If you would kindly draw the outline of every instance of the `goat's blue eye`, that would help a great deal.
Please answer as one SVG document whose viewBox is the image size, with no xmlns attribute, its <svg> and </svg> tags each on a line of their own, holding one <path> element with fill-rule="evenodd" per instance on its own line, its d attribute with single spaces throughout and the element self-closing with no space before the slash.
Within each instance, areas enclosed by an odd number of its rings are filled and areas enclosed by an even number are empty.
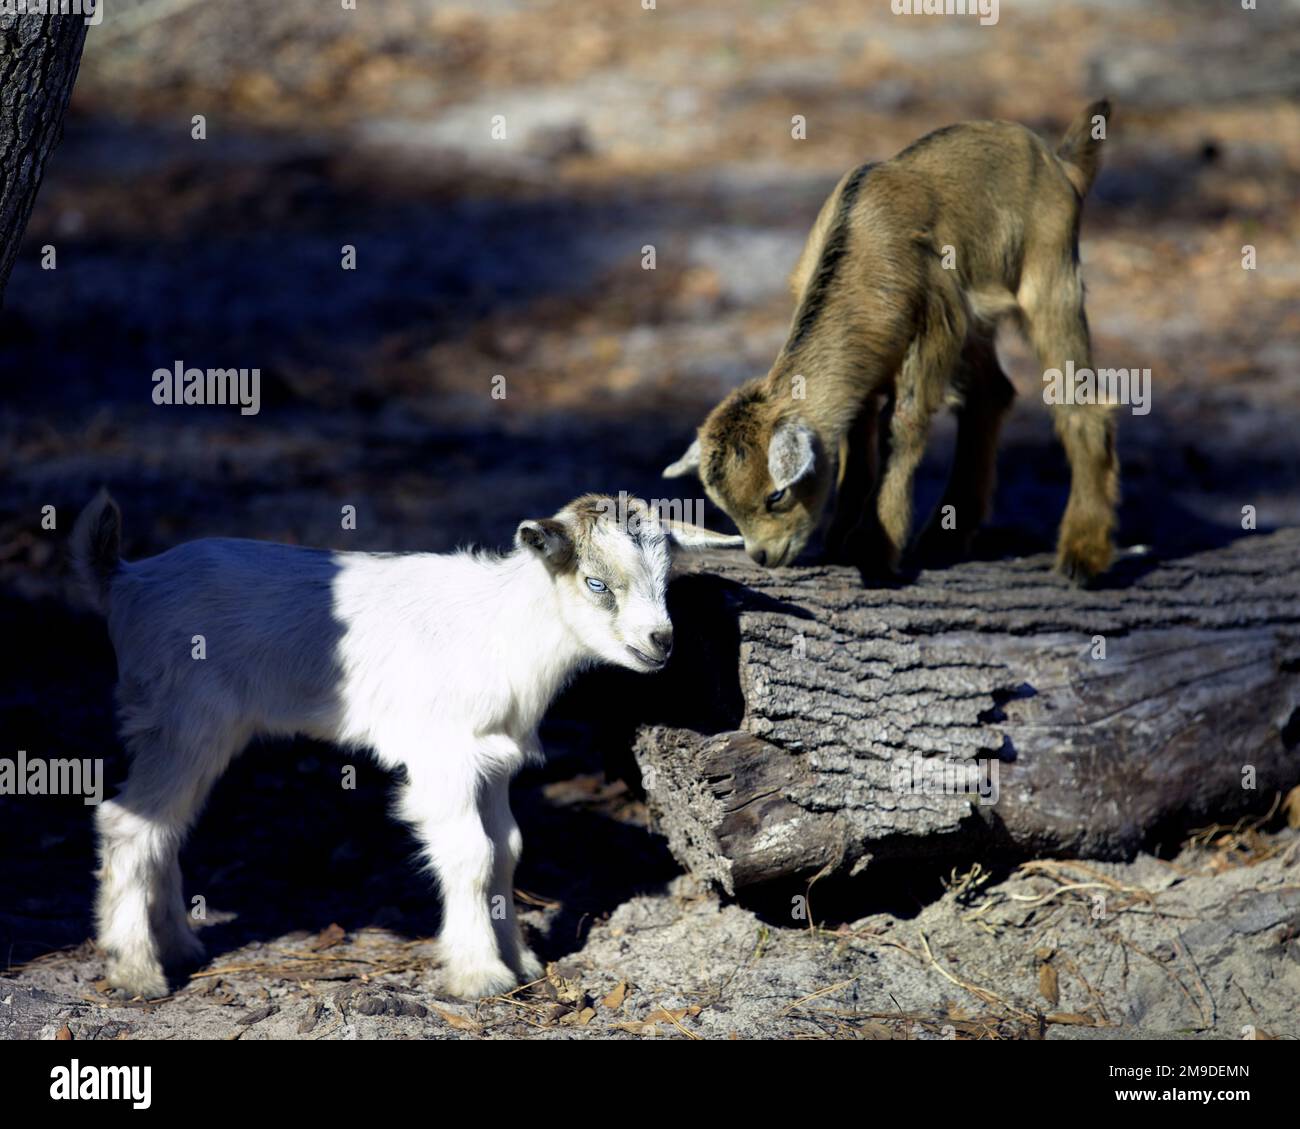
<svg viewBox="0 0 1300 1129">
<path fill-rule="evenodd" d="M 591 591 L 597 593 L 603 593 L 607 591 L 607 586 L 603 581 L 593 578 L 587 578 L 586 583 Z"/>
</svg>

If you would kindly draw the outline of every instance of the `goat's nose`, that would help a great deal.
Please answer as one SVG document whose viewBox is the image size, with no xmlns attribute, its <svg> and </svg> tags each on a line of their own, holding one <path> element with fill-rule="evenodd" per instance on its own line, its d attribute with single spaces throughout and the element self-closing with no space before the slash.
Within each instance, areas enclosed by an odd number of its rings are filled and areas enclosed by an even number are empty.
<svg viewBox="0 0 1300 1129">
<path fill-rule="evenodd" d="M 673 643 L 673 632 L 671 627 L 653 631 L 650 636 L 650 640 L 661 653 L 665 659 L 671 654 Z"/>
<path fill-rule="evenodd" d="M 767 562 L 767 553 L 765 549 L 757 548 L 749 550 L 749 554 L 754 561 L 761 566 L 765 566 Z"/>
</svg>

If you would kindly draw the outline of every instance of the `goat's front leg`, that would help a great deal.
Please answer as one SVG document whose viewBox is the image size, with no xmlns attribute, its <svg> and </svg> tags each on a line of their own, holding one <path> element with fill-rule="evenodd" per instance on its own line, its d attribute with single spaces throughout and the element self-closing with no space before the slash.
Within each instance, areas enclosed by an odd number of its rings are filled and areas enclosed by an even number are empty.
<svg viewBox="0 0 1300 1129">
<path fill-rule="evenodd" d="M 503 961 L 494 926 L 492 896 L 496 874 L 495 844 L 483 820 L 479 758 L 473 737 L 466 737 L 463 747 L 438 749 L 439 771 L 407 762 L 409 781 L 401 801 L 401 812 L 423 842 L 430 867 L 436 874 L 442 895 L 443 917 L 440 944 L 449 992 L 459 997 L 473 999 L 500 994 L 518 985 L 518 975 Z"/>
<path fill-rule="evenodd" d="M 877 515 L 884 542 L 884 565 L 889 572 L 896 572 L 907 547 L 912 523 L 913 481 L 916 470 L 924 455 L 935 405 L 911 384 L 900 387 L 889 417 L 889 438 L 888 453 L 877 499 Z M 905 362 L 904 375 L 909 367 Z"/>
<path fill-rule="evenodd" d="M 929 298 L 921 329 L 910 345 L 896 379 L 892 413 L 889 420 L 888 451 L 877 500 L 877 513 L 886 543 L 887 567 L 895 572 L 908 546 L 912 520 L 914 475 L 924 455 L 932 418 L 942 403 L 965 338 L 967 324 L 959 301 L 936 288 Z M 951 286 L 950 279 L 941 284 Z"/>
<path fill-rule="evenodd" d="M 839 473 L 833 518 L 826 535 L 826 551 L 831 559 L 860 564 L 880 543 L 880 535 L 872 505 L 878 480 L 879 447 L 878 438 L 880 407 L 877 396 L 872 395 L 862 407 L 841 447 Z"/>
<path fill-rule="evenodd" d="M 507 964 L 526 981 L 538 980 L 544 973 L 544 964 L 526 945 L 517 918 L 514 900 L 514 872 L 522 851 L 522 835 L 511 811 L 509 799 L 509 775 L 502 774 L 484 784 L 482 796 L 482 811 L 484 824 L 494 845 L 494 868 L 491 892 L 492 917 L 500 953 Z"/>
</svg>

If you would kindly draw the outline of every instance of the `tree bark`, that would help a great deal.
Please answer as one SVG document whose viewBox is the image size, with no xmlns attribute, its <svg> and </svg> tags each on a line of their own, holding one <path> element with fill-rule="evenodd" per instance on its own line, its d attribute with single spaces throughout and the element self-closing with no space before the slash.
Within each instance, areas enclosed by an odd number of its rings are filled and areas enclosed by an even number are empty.
<svg viewBox="0 0 1300 1129">
<path fill-rule="evenodd" d="M 764 571 L 736 552 L 697 558 L 670 590 L 678 653 L 652 694 L 638 689 L 627 729 L 653 814 L 680 863 L 729 891 L 765 880 L 861 868 L 867 861 L 970 850 L 1110 858 L 1129 856 L 1152 835 L 1263 808 L 1300 778 L 1300 530 L 1248 535 L 1224 548 L 1165 563 L 1133 556 L 1120 563 L 1100 590 L 1074 590 L 1052 572 L 1047 558 L 964 564 L 893 588 L 867 587 L 851 569 L 827 567 Z M 996 775 L 996 802 L 915 787 L 942 766 L 977 764 Z"/>
<path fill-rule="evenodd" d="M 45 164 L 61 137 L 63 119 L 79 67 L 86 31 L 85 19 L 79 15 L 36 15 L 0 13 L 0 305 L 40 185 Z"/>
</svg>

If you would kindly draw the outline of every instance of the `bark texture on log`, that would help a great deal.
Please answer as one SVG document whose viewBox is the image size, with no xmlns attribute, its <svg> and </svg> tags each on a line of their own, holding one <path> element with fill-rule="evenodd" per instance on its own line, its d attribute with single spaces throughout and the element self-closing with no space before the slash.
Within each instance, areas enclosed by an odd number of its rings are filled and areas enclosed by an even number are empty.
<svg viewBox="0 0 1300 1129">
<path fill-rule="evenodd" d="M 0 305 L 38 191 L 47 159 L 61 138 L 63 119 L 79 67 L 86 31 L 84 17 L 77 15 L 41 16 L 0 12 Z"/>
<path fill-rule="evenodd" d="M 679 862 L 728 890 L 770 879 L 861 868 L 870 858 L 919 856 L 980 846 L 1014 853 L 1125 857 L 1157 830 L 1258 810 L 1300 778 L 1300 530 L 1246 536 L 1227 547 L 1168 562 L 1129 557 L 1100 590 L 1078 591 L 1053 574 L 1048 558 L 963 564 L 898 587 L 869 588 L 850 569 L 827 567 L 764 571 L 736 552 L 695 559 L 670 593 L 679 651 L 652 697 L 641 691 L 633 747 L 653 812 Z M 916 787 L 939 763 L 996 765 L 996 803 Z"/>
</svg>

